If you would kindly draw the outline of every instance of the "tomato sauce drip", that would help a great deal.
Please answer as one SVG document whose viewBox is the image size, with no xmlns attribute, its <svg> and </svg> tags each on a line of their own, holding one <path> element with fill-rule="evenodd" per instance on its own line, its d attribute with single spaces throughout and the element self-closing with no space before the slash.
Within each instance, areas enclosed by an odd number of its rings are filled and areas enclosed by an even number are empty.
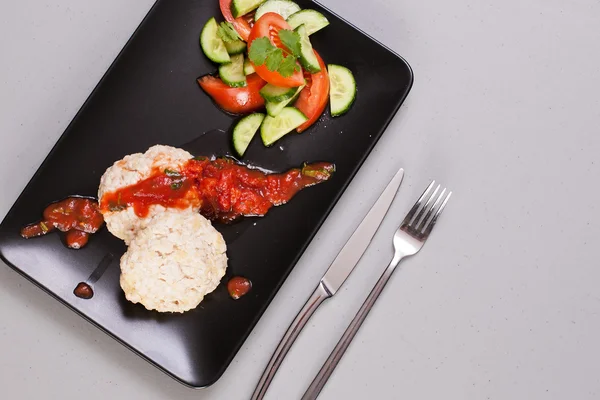
<svg viewBox="0 0 600 400">
<path fill-rule="evenodd" d="M 94 294 L 93 289 L 88 283 L 84 282 L 80 282 L 76 287 L 73 292 L 75 296 L 76 296 L 83 299 L 90 299 L 92 298 Z"/>
<path fill-rule="evenodd" d="M 251 280 L 243 277 L 235 276 L 229 280 L 227 284 L 227 288 L 231 298 L 235 300 L 238 300 L 249 292 L 252 286 Z"/>
<path fill-rule="evenodd" d="M 228 158 L 209 159 L 205 157 L 197 157 L 187 162 L 179 171 L 155 170 L 152 176 L 135 184 L 104 195 L 100 207 L 103 212 L 116 211 L 131 207 L 139 217 L 147 216 L 151 205 L 161 205 L 168 208 L 184 209 L 192 206 L 199 209 L 202 215 L 209 219 L 227 223 L 243 216 L 264 216 L 271 207 L 285 204 L 299 191 L 306 187 L 328 180 L 336 169 L 332 163 L 314 163 L 279 174 L 271 174 L 239 164 Z"/>
<path fill-rule="evenodd" d="M 79 249 L 85 246 L 89 239 L 89 233 L 75 229 L 73 229 L 66 232 L 65 239 L 67 243 L 68 247 L 75 249 Z"/>
<path fill-rule="evenodd" d="M 103 225 L 104 221 L 98 205 L 97 201 L 93 199 L 78 197 L 70 197 L 61 201 L 53 203 L 46 207 L 43 213 L 43 218 L 40 222 L 28 225 L 21 229 L 21 236 L 27 239 L 44 235 L 57 229 L 66 233 L 65 237 L 68 248 L 78 249 L 86 245 L 90 235 L 96 232 Z"/>
</svg>

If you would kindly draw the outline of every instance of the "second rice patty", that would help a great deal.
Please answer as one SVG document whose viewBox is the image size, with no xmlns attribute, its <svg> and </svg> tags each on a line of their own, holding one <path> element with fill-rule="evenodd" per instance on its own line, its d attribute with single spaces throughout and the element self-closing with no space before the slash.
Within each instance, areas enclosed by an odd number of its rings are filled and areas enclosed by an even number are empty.
<svg viewBox="0 0 600 400">
<path fill-rule="evenodd" d="M 195 211 L 166 210 L 149 218 L 144 226 L 130 242 L 128 251 L 121 258 L 121 274 L 120 283 L 128 300 L 134 303 L 140 303 L 148 309 L 163 312 L 184 312 L 194 308 L 201 302 L 205 295 L 213 291 L 218 285 L 227 267 L 226 245 L 221 234 L 213 227 L 209 221 Z"/>
<path fill-rule="evenodd" d="M 104 194 L 135 184 L 151 176 L 155 169 L 161 170 L 168 169 L 179 171 L 187 161 L 193 157 L 190 153 L 182 149 L 163 145 L 156 145 L 151 147 L 144 153 L 137 153 L 126 156 L 107 169 L 101 178 L 98 194 L 99 203 L 102 203 Z M 159 205 L 154 205 L 150 207 L 148 217 L 142 218 L 136 215 L 132 207 L 117 211 L 104 211 L 103 216 L 108 230 L 115 236 L 124 240 L 127 245 L 133 238 L 138 230 L 144 228 L 149 218 L 163 212 L 165 208 Z M 198 207 L 193 207 L 194 211 L 198 211 Z"/>
</svg>

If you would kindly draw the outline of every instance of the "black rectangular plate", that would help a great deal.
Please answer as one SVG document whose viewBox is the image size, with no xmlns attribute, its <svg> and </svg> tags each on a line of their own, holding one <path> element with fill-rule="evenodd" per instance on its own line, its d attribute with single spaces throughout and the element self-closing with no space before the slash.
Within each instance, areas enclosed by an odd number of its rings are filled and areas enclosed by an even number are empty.
<svg viewBox="0 0 600 400">
<path fill-rule="evenodd" d="M 187 148 L 197 155 L 230 153 L 230 130 L 235 118 L 219 111 L 196 83 L 196 77 L 215 71 L 215 66 L 204 57 L 199 46 L 199 32 L 210 16 L 221 17 L 217 0 L 158 0 L 62 136 L 0 225 L 0 252 L 3 259 L 16 270 L 63 303 L 174 378 L 189 386 L 204 387 L 212 384 L 222 375 L 311 240 L 397 111 L 412 86 L 412 71 L 404 60 L 315 2 L 297 1 L 302 8 L 313 8 L 323 13 L 331 22 L 330 26 L 312 36 L 313 44 L 326 62 L 344 65 L 354 72 L 358 87 L 357 101 L 347 115 L 333 119 L 327 112 L 312 128 L 302 134 L 290 134 L 270 148 L 264 148 L 257 137 L 250 146 L 246 158 L 249 163 L 273 170 L 283 171 L 307 161 L 332 161 L 338 170 L 329 182 L 301 191 L 289 204 L 273 209 L 265 218 L 250 218 L 230 226 L 216 225 L 228 244 L 229 267 L 227 276 L 241 275 L 252 279 L 254 289 L 239 301 L 230 300 L 223 283 L 194 310 L 182 315 L 161 314 L 127 302 L 119 286 L 119 258 L 126 249 L 123 243 L 104 229 L 92 237 L 87 247 L 78 251 L 66 249 L 58 233 L 25 241 L 18 234 L 24 224 L 38 220 L 47 204 L 73 194 L 96 196 L 100 176 L 115 161 L 130 153 L 142 152 L 154 144 L 165 144 Z M 85 280 L 101 263 L 107 253 L 115 258 L 94 286 L 95 296 L 89 301 L 73 296 L 75 284 Z M 216 128 L 224 129 L 227 133 L 202 134 Z"/>
</svg>

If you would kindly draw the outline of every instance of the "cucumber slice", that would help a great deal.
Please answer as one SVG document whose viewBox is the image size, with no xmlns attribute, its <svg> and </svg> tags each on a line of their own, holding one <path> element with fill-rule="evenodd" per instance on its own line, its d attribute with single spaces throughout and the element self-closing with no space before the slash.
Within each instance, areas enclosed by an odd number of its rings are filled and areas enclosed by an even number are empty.
<svg viewBox="0 0 600 400">
<path fill-rule="evenodd" d="M 293 97 L 290 98 L 281 102 L 271 102 L 267 101 L 265 105 L 268 115 L 272 117 L 276 117 L 286 106 L 294 101 L 298 97 L 304 86 L 300 86 L 297 90 Z"/>
<path fill-rule="evenodd" d="M 218 25 L 214 17 L 209 19 L 203 28 L 200 38 L 200 43 L 203 51 L 210 60 L 217 63 L 225 63 L 230 62 L 230 58 L 224 43 L 222 39 L 218 35 Z"/>
<path fill-rule="evenodd" d="M 234 40 L 236 41 L 228 42 L 224 42 L 225 46 L 226 49 L 229 55 L 235 55 L 243 53 L 246 49 L 246 47 L 247 47 L 245 42 L 241 40 Z"/>
<path fill-rule="evenodd" d="M 260 94 L 266 101 L 278 103 L 293 97 L 297 90 L 297 88 L 280 87 L 267 83 L 259 92 Z"/>
<path fill-rule="evenodd" d="M 262 123 L 265 117 L 265 115 L 261 113 L 253 113 L 241 119 L 236 125 L 233 131 L 233 142 L 234 148 L 238 155 L 242 158 L 249 145 Z"/>
<path fill-rule="evenodd" d="M 276 117 L 266 116 L 261 126 L 261 137 L 264 145 L 269 146 L 308 120 L 308 119 L 304 114 L 294 107 L 285 107 Z"/>
<path fill-rule="evenodd" d="M 357 89 L 356 83 L 352 72 L 347 68 L 339 65 L 329 64 L 328 69 L 330 81 L 330 107 L 332 116 L 340 116 L 347 112 L 355 100 Z"/>
<path fill-rule="evenodd" d="M 231 56 L 231 62 L 219 66 L 219 75 L 222 81 L 231 87 L 245 87 L 247 84 L 246 77 L 243 70 L 244 57 L 242 53 L 237 55 Z"/>
<path fill-rule="evenodd" d="M 301 25 L 305 25 L 308 35 L 311 35 L 321 29 L 330 24 L 326 17 L 317 11 L 309 9 L 305 9 L 297 12 L 291 15 L 287 20 L 288 24 L 294 29 Z"/>
<path fill-rule="evenodd" d="M 260 6 L 257 10 L 254 17 L 256 22 L 262 15 L 268 12 L 273 12 L 281 15 L 285 20 L 291 15 L 301 10 L 301 8 L 297 4 L 292 1 L 288 0 L 268 0 Z"/>
<path fill-rule="evenodd" d="M 300 62 L 305 69 L 311 73 L 315 73 L 321 71 L 319 63 L 314 51 L 308 35 L 307 30 L 304 24 L 303 24 L 294 30 L 299 34 L 300 38 Z"/>
<path fill-rule="evenodd" d="M 254 10 L 266 1 L 264 0 L 233 0 L 231 3 L 231 11 L 234 18 L 237 18 L 250 12 Z"/>
<path fill-rule="evenodd" d="M 245 75 L 249 75 L 255 73 L 255 70 L 253 66 L 248 59 L 245 59 L 244 62 L 244 73 Z"/>
</svg>

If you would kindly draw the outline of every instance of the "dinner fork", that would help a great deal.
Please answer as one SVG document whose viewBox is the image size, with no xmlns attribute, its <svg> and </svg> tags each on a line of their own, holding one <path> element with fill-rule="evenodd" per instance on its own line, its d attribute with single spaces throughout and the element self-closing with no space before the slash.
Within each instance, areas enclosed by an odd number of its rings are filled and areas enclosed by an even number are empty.
<svg viewBox="0 0 600 400">
<path fill-rule="evenodd" d="M 436 181 L 432 181 L 408 213 L 393 237 L 393 243 L 395 251 L 393 258 L 350 324 L 319 372 L 303 396 L 301 400 L 315 400 L 319 394 L 336 367 L 388 281 L 400 261 L 405 257 L 416 254 L 421 248 L 429 236 L 436 222 L 446 205 L 452 193 L 449 191 L 447 195 L 445 187 L 438 196 L 441 184 L 437 186 L 430 196 L 430 192 Z"/>
</svg>

